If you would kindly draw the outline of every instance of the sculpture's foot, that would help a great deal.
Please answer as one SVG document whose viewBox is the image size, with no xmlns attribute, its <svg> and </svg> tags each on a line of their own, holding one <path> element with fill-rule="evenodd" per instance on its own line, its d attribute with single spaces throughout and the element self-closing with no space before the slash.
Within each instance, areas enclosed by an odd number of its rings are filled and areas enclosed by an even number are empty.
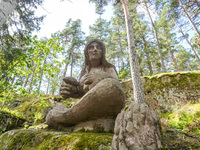
<svg viewBox="0 0 200 150">
<path fill-rule="evenodd" d="M 65 122 L 65 118 L 63 114 L 67 113 L 67 112 L 71 109 L 66 107 L 60 103 L 57 103 L 56 106 L 57 107 L 55 107 L 51 110 L 49 111 L 46 117 L 46 123 L 50 126 L 57 126 L 63 124 Z"/>
</svg>

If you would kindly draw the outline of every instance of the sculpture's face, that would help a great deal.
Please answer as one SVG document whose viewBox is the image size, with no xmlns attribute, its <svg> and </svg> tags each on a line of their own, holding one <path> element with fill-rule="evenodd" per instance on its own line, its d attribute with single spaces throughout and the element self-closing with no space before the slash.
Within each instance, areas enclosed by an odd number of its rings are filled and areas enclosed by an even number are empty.
<svg viewBox="0 0 200 150">
<path fill-rule="evenodd" d="M 89 58 L 90 61 L 95 60 L 101 60 L 102 56 L 102 50 L 99 44 L 95 42 L 94 42 L 90 44 L 88 48 L 88 52 Z"/>
</svg>

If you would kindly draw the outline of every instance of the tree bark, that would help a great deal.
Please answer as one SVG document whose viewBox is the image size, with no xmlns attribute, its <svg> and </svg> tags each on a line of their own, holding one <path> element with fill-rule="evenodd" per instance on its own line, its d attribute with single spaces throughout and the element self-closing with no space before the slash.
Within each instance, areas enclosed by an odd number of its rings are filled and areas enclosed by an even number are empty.
<svg viewBox="0 0 200 150">
<path fill-rule="evenodd" d="M 34 66 L 32 75 L 29 87 L 29 95 L 31 93 L 33 85 L 33 81 L 35 76 L 35 72 L 36 66 Z"/>
<path fill-rule="evenodd" d="M 179 32 L 180 31 L 182 35 L 190 46 L 192 50 L 193 51 L 196 58 L 199 62 L 200 64 L 200 59 L 197 53 L 189 41 L 185 35 L 182 30 L 176 22 L 171 14 L 170 13 L 171 18 L 174 23 L 174 25 L 175 23 L 178 28 L 179 28 Z"/>
<path fill-rule="evenodd" d="M 68 61 L 67 59 L 66 62 L 65 67 L 63 75 L 63 78 L 67 76 L 66 75 L 69 63 L 68 62 L 69 59 L 70 61 L 71 57 L 71 52 L 69 52 L 68 57 Z M 63 84 L 63 80 L 62 78 L 61 85 Z"/>
<path fill-rule="evenodd" d="M 73 56 L 72 54 L 71 63 L 71 68 L 70 75 L 72 78 L 73 70 Z"/>
<path fill-rule="evenodd" d="M 50 77 L 49 76 L 47 83 L 48 81 L 47 85 L 46 96 L 48 94 L 49 90 L 50 81 Z"/>
<path fill-rule="evenodd" d="M 186 11 L 183 5 L 181 0 L 178 0 L 179 3 L 182 9 L 186 16 L 193 28 L 196 32 L 199 38 L 200 41 L 200 34 L 199 30 L 198 30 L 193 22 Z"/>
<path fill-rule="evenodd" d="M 161 69 L 164 74 L 166 71 L 166 67 L 165 66 L 163 57 L 162 52 L 160 46 L 159 39 L 158 38 L 157 31 L 154 24 L 152 19 L 147 5 L 145 0 L 142 1 L 144 2 L 148 15 L 151 22 L 155 37 L 157 45 L 159 55 L 161 64 Z"/>
<path fill-rule="evenodd" d="M 29 78 L 31 74 L 28 74 L 27 76 L 23 87 L 26 88 L 28 81 Z"/>
<path fill-rule="evenodd" d="M 124 54 L 123 51 L 121 39 L 121 36 L 119 36 L 119 43 L 121 56 L 122 68 L 120 69 L 124 69 L 124 67 L 123 54 Z M 119 30 L 118 28 L 118 32 L 121 32 Z"/>
<path fill-rule="evenodd" d="M 16 76 L 14 74 L 12 80 L 11 84 L 14 85 L 15 80 Z"/>
<path fill-rule="evenodd" d="M 144 35 L 143 31 L 141 37 L 142 35 L 142 39 L 144 43 L 144 47 L 145 51 L 144 49 L 147 59 L 147 62 L 150 73 L 151 76 L 153 73 L 152 65 L 151 64 L 151 60 L 149 55 L 149 51 L 147 46 L 147 42 L 144 36 Z"/>
<path fill-rule="evenodd" d="M 168 41 L 168 37 L 165 37 L 166 43 L 167 41 L 167 46 L 168 46 L 171 57 L 174 64 L 174 66 L 176 69 L 176 71 L 180 71 L 179 67 L 178 66 L 176 58 L 173 53 L 171 49 L 170 45 Z"/>
<path fill-rule="evenodd" d="M 43 74 L 43 69 L 41 69 L 41 72 L 40 79 L 38 87 L 37 94 L 40 94 L 40 90 L 42 82 Z"/>
<path fill-rule="evenodd" d="M 17 5 L 17 0 L 0 0 L 0 27 L 4 24 L 8 16 L 10 15 Z"/>
<path fill-rule="evenodd" d="M 42 82 L 43 76 L 44 72 L 43 74 L 43 69 L 41 69 L 40 81 L 39 82 L 38 89 L 37 93 L 40 94 L 40 90 Z M 46 58 L 44 61 L 44 66 L 46 63 Z"/>
<path fill-rule="evenodd" d="M 169 47 L 169 51 L 172 59 L 175 67 L 176 69 L 176 71 L 180 71 L 180 70 L 177 63 L 176 59 L 172 51 L 170 45 Z"/>
<path fill-rule="evenodd" d="M 194 4 L 195 2 L 200 9 L 200 2 L 199 4 L 198 0 L 195 0 L 194 2 Z"/>
<path fill-rule="evenodd" d="M 127 35 L 129 51 L 129 58 L 131 71 L 131 75 L 133 84 L 134 94 L 134 99 L 135 103 L 143 103 L 145 102 L 144 93 L 141 80 L 139 71 L 138 58 L 136 51 L 134 35 L 132 21 L 129 12 L 126 0 L 122 0 L 123 10 L 124 8 L 125 19 L 127 31 Z"/>
</svg>

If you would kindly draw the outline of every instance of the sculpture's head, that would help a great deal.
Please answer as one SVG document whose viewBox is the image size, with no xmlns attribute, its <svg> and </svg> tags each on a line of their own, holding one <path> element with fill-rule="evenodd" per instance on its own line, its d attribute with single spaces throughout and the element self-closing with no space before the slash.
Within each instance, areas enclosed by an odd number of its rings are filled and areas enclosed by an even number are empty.
<svg viewBox="0 0 200 150">
<path fill-rule="evenodd" d="M 92 46 L 97 46 L 97 45 L 99 46 L 98 49 L 101 49 L 101 56 L 99 57 L 95 56 L 95 57 L 100 59 L 100 65 L 102 65 L 102 67 L 107 68 L 114 68 L 114 69 L 116 72 L 117 74 L 116 68 L 115 70 L 115 66 L 111 65 L 113 64 L 108 63 L 105 56 L 106 52 L 106 49 L 104 43 L 100 40 L 96 39 L 92 39 L 88 41 L 86 45 L 84 50 L 85 60 L 85 65 L 81 72 L 79 80 L 84 74 L 89 72 L 91 68 L 91 65 L 88 51 L 91 45 Z"/>
<path fill-rule="evenodd" d="M 90 64 L 91 66 L 90 61 L 92 56 L 90 56 L 89 52 L 91 48 L 96 48 L 98 49 L 98 53 L 100 53 L 95 56 L 94 57 L 94 60 L 96 56 L 97 60 L 99 57 L 101 65 L 106 66 L 108 62 L 107 61 L 105 57 L 106 49 L 104 43 L 100 40 L 96 39 L 92 39 L 88 41 L 86 45 L 84 50 L 85 60 L 85 64 L 86 66 L 90 66 Z M 102 56 L 98 56 L 99 54 Z"/>
</svg>

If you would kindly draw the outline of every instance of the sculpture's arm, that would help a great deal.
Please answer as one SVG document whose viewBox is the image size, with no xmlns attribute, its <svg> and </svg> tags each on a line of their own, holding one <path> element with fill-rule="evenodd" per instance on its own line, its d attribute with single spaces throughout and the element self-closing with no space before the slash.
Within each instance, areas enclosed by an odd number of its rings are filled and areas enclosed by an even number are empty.
<svg viewBox="0 0 200 150">
<path fill-rule="evenodd" d="M 105 68 L 105 72 L 106 72 L 112 76 L 114 78 L 119 79 L 117 74 L 115 70 L 113 69 L 115 68 Z"/>
</svg>

